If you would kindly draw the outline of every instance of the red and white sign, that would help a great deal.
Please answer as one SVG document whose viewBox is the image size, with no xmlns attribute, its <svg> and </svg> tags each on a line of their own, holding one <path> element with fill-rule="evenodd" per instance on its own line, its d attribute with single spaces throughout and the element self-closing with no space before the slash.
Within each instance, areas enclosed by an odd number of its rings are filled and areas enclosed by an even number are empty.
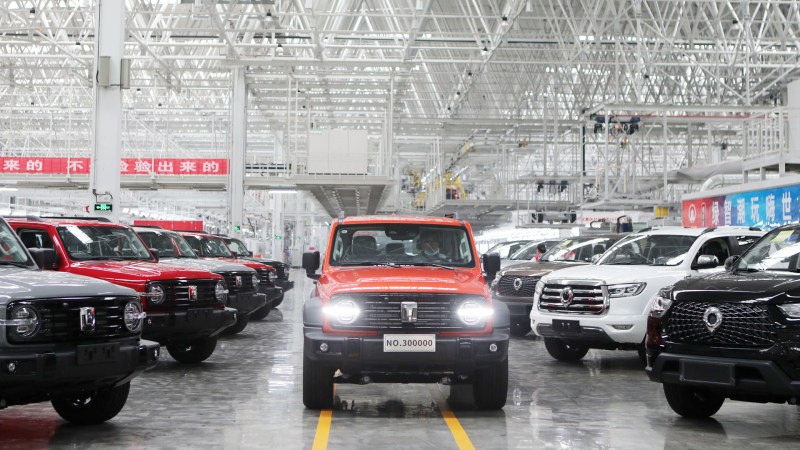
<svg viewBox="0 0 800 450">
<path fill-rule="evenodd" d="M 90 158 L 84 158 L 42 157 L 0 157 L 0 173 L 9 174 L 90 174 Z"/>
<path fill-rule="evenodd" d="M 203 232 L 204 230 L 202 220 L 187 220 L 183 221 L 175 220 L 138 220 L 138 219 L 133 222 L 133 226 L 159 226 L 165 229 L 169 230 L 192 231 L 196 231 Z"/>
<path fill-rule="evenodd" d="M 223 158 L 212 159 L 202 158 L 122 158 L 120 165 L 120 173 L 126 175 L 148 174 L 169 175 L 228 175 L 228 160 Z M 89 158 L 41 157 L 0 157 L 0 173 L 7 174 L 89 174 L 91 162 Z"/>
</svg>

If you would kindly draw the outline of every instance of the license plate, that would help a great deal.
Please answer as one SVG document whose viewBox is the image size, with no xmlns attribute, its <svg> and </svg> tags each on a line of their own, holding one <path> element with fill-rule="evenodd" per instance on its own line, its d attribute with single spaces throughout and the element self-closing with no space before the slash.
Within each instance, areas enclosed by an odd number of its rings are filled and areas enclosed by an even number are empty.
<svg viewBox="0 0 800 450">
<path fill-rule="evenodd" d="M 119 353 L 119 343 L 113 343 L 109 344 L 82 345 L 77 346 L 77 365 L 103 363 L 116 360 Z"/>
<path fill-rule="evenodd" d="M 580 333 L 581 331 L 580 322 L 575 320 L 560 320 L 554 319 L 552 322 L 552 328 L 554 332 L 559 333 Z"/>
<path fill-rule="evenodd" d="M 436 352 L 436 340 L 434 334 L 388 334 L 383 336 L 383 342 L 384 352 Z"/>
<path fill-rule="evenodd" d="M 691 361 L 681 361 L 681 381 L 697 382 L 727 386 L 734 386 L 735 382 L 734 377 L 734 370 L 735 366 L 732 364 L 699 362 Z"/>
</svg>

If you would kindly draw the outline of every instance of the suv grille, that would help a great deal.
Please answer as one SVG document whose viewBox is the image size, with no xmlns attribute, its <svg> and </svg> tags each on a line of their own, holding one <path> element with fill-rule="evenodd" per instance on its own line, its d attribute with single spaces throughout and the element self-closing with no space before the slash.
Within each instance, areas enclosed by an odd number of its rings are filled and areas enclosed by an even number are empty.
<svg viewBox="0 0 800 450">
<path fill-rule="evenodd" d="M 774 323 L 770 320 L 766 305 L 757 305 L 722 303 L 688 302 L 676 302 L 671 309 L 664 328 L 666 334 L 665 340 L 678 343 L 730 346 L 737 347 L 770 347 L 777 340 L 777 333 Z M 703 317 L 706 310 L 712 306 L 718 308 L 722 315 L 721 325 L 713 333 L 706 327 Z"/>
<path fill-rule="evenodd" d="M 225 278 L 225 282 L 230 295 L 235 295 L 241 293 L 248 293 L 256 291 L 252 281 L 252 276 L 255 275 L 251 272 L 227 272 L 225 273 L 219 273 Z M 240 286 L 236 286 L 236 278 L 240 276 Z"/>
<path fill-rule="evenodd" d="M 190 279 L 188 280 L 180 280 L 158 281 L 165 286 L 167 297 L 166 306 L 206 306 L 217 303 L 215 291 L 217 280 L 206 280 Z M 190 286 L 194 286 L 197 289 L 196 300 L 190 299 Z M 154 305 L 158 307 L 163 305 Z"/>
<path fill-rule="evenodd" d="M 605 297 L 601 286 L 585 285 L 574 285 L 552 284 L 548 283 L 545 286 L 542 294 L 539 299 L 539 309 L 545 311 L 580 314 L 591 314 L 598 315 L 606 312 L 605 303 Z M 572 298 L 568 300 L 563 297 L 563 293 L 568 289 L 572 291 Z"/>
<path fill-rule="evenodd" d="M 457 317 L 456 310 L 465 297 L 453 295 L 440 294 L 395 293 L 397 294 L 367 294 L 351 297 L 358 306 L 361 311 L 358 318 L 353 324 L 345 325 L 336 325 L 336 328 L 357 329 L 373 328 L 382 329 L 414 329 L 455 330 L 468 328 L 460 322 Z M 406 301 L 417 302 L 417 320 L 413 323 L 403 323 L 401 319 L 401 303 Z M 486 324 L 482 323 L 480 329 Z"/>
<path fill-rule="evenodd" d="M 270 270 L 268 269 L 260 268 L 256 270 L 262 285 L 270 285 L 273 283 L 268 283 L 267 281 Z M 274 273 L 273 276 L 274 278 Z"/>
<path fill-rule="evenodd" d="M 31 305 L 40 313 L 41 321 L 40 328 L 36 335 L 28 339 L 15 339 L 8 326 L 6 333 L 9 342 L 16 343 L 37 343 L 60 342 L 94 341 L 112 338 L 137 336 L 139 334 L 128 331 L 124 324 L 123 310 L 125 305 L 136 297 L 106 297 L 90 298 L 73 298 L 38 300 L 10 303 L 7 309 L 9 315 L 13 306 L 22 303 Z M 80 307 L 93 307 L 95 311 L 95 327 L 94 331 L 81 332 L 80 327 Z"/>
<path fill-rule="evenodd" d="M 499 279 L 497 286 L 497 293 L 502 296 L 517 297 L 528 297 L 532 298 L 534 294 L 536 284 L 540 277 L 528 276 L 520 276 L 504 275 Z M 517 282 L 518 289 L 514 286 L 517 279 L 521 281 Z"/>
<path fill-rule="evenodd" d="M 279 279 L 288 279 L 288 274 L 285 269 L 284 265 L 280 263 L 272 263 L 270 264 L 275 270 L 275 276 Z"/>
</svg>

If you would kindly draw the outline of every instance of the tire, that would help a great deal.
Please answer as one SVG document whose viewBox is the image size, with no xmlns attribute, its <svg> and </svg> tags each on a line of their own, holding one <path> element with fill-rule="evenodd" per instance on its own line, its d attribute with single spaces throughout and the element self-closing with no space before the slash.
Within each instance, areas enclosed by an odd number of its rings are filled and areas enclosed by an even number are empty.
<svg viewBox="0 0 800 450">
<path fill-rule="evenodd" d="M 100 424 L 114 418 L 123 408 L 127 400 L 130 387 L 130 382 L 108 389 L 99 390 L 91 394 L 79 394 L 54 397 L 51 401 L 52 406 L 63 419 L 73 424 L 84 425 Z"/>
<path fill-rule="evenodd" d="M 508 387 L 508 359 L 506 359 L 492 367 L 484 369 L 480 369 L 475 372 L 473 383 L 473 394 L 476 407 L 485 410 L 498 410 L 503 408 L 506 402 Z"/>
<path fill-rule="evenodd" d="M 271 308 L 267 305 L 265 305 L 265 306 L 257 310 L 252 313 L 251 314 L 248 319 L 252 321 L 257 321 L 265 319 L 269 314 L 271 310 Z"/>
<path fill-rule="evenodd" d="M 274 300 L 272 307 L 273 309 L 276 308 L 281 305 L 284 299 L 285 293 L 284 291 L 275 301 Z"/>
<path fill-rule="evenodd" d="M 551 356 L 557 360 L 564 362 L 576 362 L 582 359 L 588 352 L 589 348 L 584 346 L 560 339 L 554 338 L 545 338 L 544 341 L 546 349 Z"/>
<path fill-rule="evenodd" d="M 668 403 L 674 412 L 684 417 L 694 419 L 701 419 L 710 417 L 719 411 L 725 400 L 723 396 L 702 388 L 670 384 L 663 384 L 664 393 Z"/>
<path fill-rule="evenodd" d="M 167 349 L 171 356 L 177 361 L 183 363 L 199 363 L 209 358 L 213 353 L 217 344 L 217 337 L 207 337 L 198 339 L 185 343 L 177 343 L 167 345 Z"/>
<path fill-rule="evenodd" d="M 303 402 L 306 408 L 315 410 L 331 408 L 334 400 L 333 381 L 334 370 L 323 366 L 311 360 L 304 356 L 303 361 Z"/>
<path fill-rule="evenodd" d="M 223 330 L 221 334 L 228 336 L 237 334 L 244 330 L 249 322 L 249 317 L 245 314 L 237 314 L 237 320 L 235 324 Z"/>
</svg>

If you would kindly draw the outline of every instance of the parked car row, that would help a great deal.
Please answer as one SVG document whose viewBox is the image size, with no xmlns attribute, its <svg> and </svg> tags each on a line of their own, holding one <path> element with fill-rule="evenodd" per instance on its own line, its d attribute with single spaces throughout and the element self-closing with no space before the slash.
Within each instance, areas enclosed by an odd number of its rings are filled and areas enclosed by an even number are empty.
<svg viewBox="0 0 800 450">
<path fill-rule="evenodd" d="M 275 286 L 274 267 L 254 261 L 235 259 L 222 237 L 199 233 L 177 232 L 147 227 L 132 228 L 97 218 L 13 217 L 0 221 L 0 275 L 6 287 L 0 291 L 0 300 L 6 311 L 0 323 L 6 329 L 0 342 L 0 408 L 49 400 L 64 419 L 77 423 L 99 423 L 113 418 L 125 404 L 131 379 L 157 363 L 162 345 L 177 362 L 200 363 L 213 354 L 219 335 L 240 333 L 251 319 L 262 318 L 283 299 L 284 288 Z M 286 288 L 292 288 L 288 278 L 283 283 Z"/>
<path fill-rule="evenodd" d="M 618 235 L 594 236 L 564 240 L 542 257 L 540 262 L 506 267 L 493 282 L 492 297 L 509 304 L 512 328 L 521 333 L 530 330 L 543 339 L 547 352 L 558 361 L 573 362 L 582 359 L 590 349 L 637 350 L 651 381 L 662 383 L 665 396 L 673 410 L 684 417 L 705 418 L 717 413 L 726 398 L 762 403 L 769 402 L 797 404 L 800 398 L 800 354 L 796 352 L 800 339 L 800 225 L 792 224 L 765 233 L 757 229 L 741 227 L 717 227 L 699 230 L 670 227 L 643 230 L 623 237 Z M 520 318 L 528 310 L 530 329 L 521 326 Z"/>
</svg>

